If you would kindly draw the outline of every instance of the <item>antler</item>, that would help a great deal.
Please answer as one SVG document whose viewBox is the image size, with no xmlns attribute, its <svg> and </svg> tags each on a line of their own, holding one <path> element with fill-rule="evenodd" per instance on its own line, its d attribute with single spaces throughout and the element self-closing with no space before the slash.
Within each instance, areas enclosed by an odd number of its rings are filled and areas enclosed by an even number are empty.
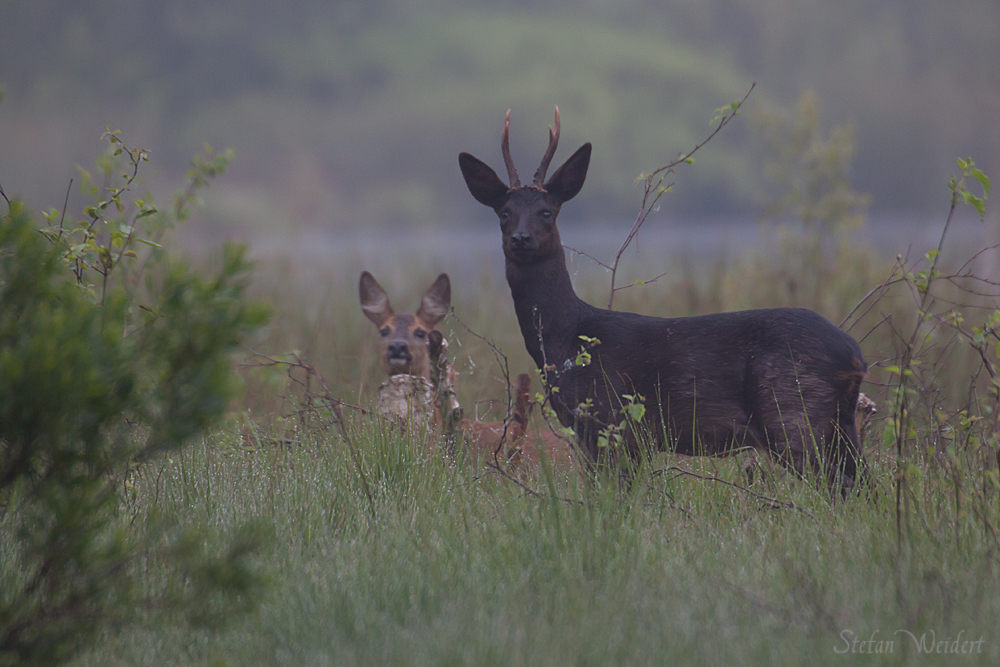
<svg viewBox="0 0 1000 667">
<path fill-rule="evenodd" d="M 558 106 L 556 106 L 554 126 L 549 126 L 549 144 L 538 168 L 533 177 L 533 186 L 543 190 L 543 188 L 546 172 L 550 162 L 557 148 L 560 132 L 560 116 Z"/>
<path fill-rule="evenodd" d="M 521 187 L 520 181 L 510 153 L 509 142 L 509 125 L 511 110 L 508 109 L 505 120 L 501 143 L 502 152 L 508 173 L 511 190 L 517 189 Z"/>
</svg>

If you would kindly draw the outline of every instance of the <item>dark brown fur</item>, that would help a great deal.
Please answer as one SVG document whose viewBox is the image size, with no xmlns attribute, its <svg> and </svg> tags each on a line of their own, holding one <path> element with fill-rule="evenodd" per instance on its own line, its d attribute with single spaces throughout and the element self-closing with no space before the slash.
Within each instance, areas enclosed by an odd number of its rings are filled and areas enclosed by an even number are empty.
<svg viewBox="0 0 1000 667">
<path fill-rule="evenodd" d="M 508 188 L 487 165 L 465 152 L 458 159 L 472 196 L 495 211 L 500 219 L 507 278 L 526 348 L 555 391 L 549 396 L 561 422 L 577 431 L 581 447 L 592 462 L 599 459 L 598 435 L 609 424 L 618 424 L 623 394 L 642 395 L 647 407 L 643 425 L 656 446 L 683 454 L 720 455 L 746 445 L 767 451 L 799 472 L 824 469 L 829 482 L 846 491 L 854 484 L 862 452 L 854 417 L 860 386 L 868 367 L 855 340 L 819 315 L 805 309 L 785 308 L 723 313 L 684 318 L 661 318 L 595 308 L 579 299 L 572 288 L 556 221 L 560 207 L 583 188 L 592 148 L 585 143 L 543 185 Z M 574 363 L 583 343 L 581 336 L 599 339 L 588 366 Z M 636 437 L 629 437 L 624 450 L 633 458 L 639 455 Z M 588 414 L 581 414 L 579 405 L 592 401 Z M 550 149 L 558 137 L 550 131 Z"/>
</svg>

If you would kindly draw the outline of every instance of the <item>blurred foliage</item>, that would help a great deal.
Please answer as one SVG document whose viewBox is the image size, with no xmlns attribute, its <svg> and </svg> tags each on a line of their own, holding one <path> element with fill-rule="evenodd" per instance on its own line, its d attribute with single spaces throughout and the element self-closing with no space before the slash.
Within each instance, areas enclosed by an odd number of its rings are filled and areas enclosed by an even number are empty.
<svg viewBox="0 0 1000 667">
<path fill-rule="evenodd" d="M 496 165 L 503 112 L 513 107 L 512 138 L 514 158 L 530 172 L 542 150 L 555 103 L 564 111 L 564 151 L 593 140 L 596 156 L 577 210 L 590 218 L 629 217 L 639 197 L 629 187 L 636 174 L 656 168 L 690 147 L 709 121 L 705 111 L 739 98 L 755 79 L 759 84 L 750 108 L 769 98 L 788 104 L 805 88 L 815 88 L 829 119 L 855 125 L 859 157 L 855 178 L 876 194 L 876 208 L 913 211 L 935 203 L 933 184 L 943 179 L 955 153 L 983 155 L 982 141 L 992 142 L 981 161 L 988 171 L 1000 149 L 987 112 L 1000 104 L 996 62 L 1000 54 L 998 5 L 962 0 L 957 8 L 929 2 L 752 2 L 745 0 L 591 3 L 476 2 L 379 0 L 371 3 L 302 1 L 291 9 L 258 2 L 242 3 L 240 12 L 216 3 L 41 0 L 7 7 L 0 28 L 0 82 L 7 90 L 0 129 L 5 154 L 29 164 L 22 191 L 53 155 L 87 154 L 82 131 L 108 119 L 152 147 L 162 167 L 177 170 L 204 139 L 235 147 L 240 159 L 216 215 L 247 223 L 247 210 L 261 227 L 281 228 L 306 223 L 358 227 L 378 222 L 427 224 L 464 218 L 477 210 L 462 188 L 454 158 L 465 149 Z M 681 213 L 745 213 L 760 182 L 745 128 L 729 133 L 669 201 Z"/>
<path fill-rule="evenodd" d="M 84 188 L 99 199 L 85 208 L 82 222 L 51 214 L 40 229 L 22 203 L 10 199 L 0 221 L 0 527 L 4 556 L 0 563 L 0 664 L 56 664 L 80 650 L 103 630 L 131 624 L 157 613 L 184 618 L 199 628 L 221 625 L 230 614 L 253 608 L 263 580 L 252 563 L 262 539 L 261 528 L 246 524 L 224 540 L 197 525 L 180 525 L 155 510 L 131 514 L 123 502 L 129 470 L 158 454 L 176 452 L 215 423 L 225 412 L 238 387 L 230 357 L 237 347 L 267 321 L 268 310 L 244 297 L 250 273 L 242 248 L 227 246 L 218 271 L 206 277 L 161 254 L 141 256 L 130 249 L 133 240 L 145 237 L 144 222 L 160 215 L 151 201 L 123 205 L 146 151 L 126 148 L 112 133 L 111 158 L 126 152 L 134 172 L 107 169 L 105 187 Z M 214 165 L 196 161 L 198 185 Z M 180 193 L 178 202 L 194 196 L 197 187 Z M 173 222 L 170 216 L 149 229 Z M 99 290 L 90 280 L 100 275 Z"/>
<path fill-rule="evenodd" d="M 800 97 L 793 116 L 775 109 L 768 109 L 755 115 L 759 136 L 766 145 L 762 167 L 766 178 L 764 190 L 765 208 L 769 218 L 779 221 L 791 218 L 800 222 L 807 233 L 814 233 L 825 239 L 843 228 L 855 229 L 864 224 L 864 212 L 870 201 L 870 196 L 855 193 L 850 185 L 849 172 L 855 151 L 853 128 L 846 126 L 835 127 L 828 139 L 823 139 L 817 99 L 813 93 L 807 92 Z"/>
<path fill-rule="evenodd" d="M 761 165 L 764 178 L 761 199 L 766 215 L 763 221 L 770 223 L 764 231 L 776 237 L 771 252 L 750 260 L 757 274 L 745 285 L 768 284 L 784 292 L 779 301 L 790 305 L 817 308 L 837 316 L 847 312 L 868 289 L 882 278 L 885 268 L 874 256 L 873 250 L 858 240 L 857 231 L 864 226 L 871 195 L 854 192 L 849 178 L 855 151 L 853 127 L 837 126 L 825 136 L 815 95 L 806 91 L 792 110 L 767 108 L 753 115 L 764 158 Z"/>
</svg>

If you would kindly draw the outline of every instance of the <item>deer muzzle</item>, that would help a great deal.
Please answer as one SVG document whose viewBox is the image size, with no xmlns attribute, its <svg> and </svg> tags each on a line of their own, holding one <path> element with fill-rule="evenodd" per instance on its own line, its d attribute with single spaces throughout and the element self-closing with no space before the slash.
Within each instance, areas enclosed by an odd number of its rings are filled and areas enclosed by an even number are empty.
<svg viewBox="0 0 1000 667">
<path fill-rule="evenodd" d="M 406 341 L 394 341 L 389 344 L 387 351 L 386 358 L 389 364 L 395 367 L 397 366 L 401 367 L 406 366 L 411 362 L 413 358 Z"/>
</svg>

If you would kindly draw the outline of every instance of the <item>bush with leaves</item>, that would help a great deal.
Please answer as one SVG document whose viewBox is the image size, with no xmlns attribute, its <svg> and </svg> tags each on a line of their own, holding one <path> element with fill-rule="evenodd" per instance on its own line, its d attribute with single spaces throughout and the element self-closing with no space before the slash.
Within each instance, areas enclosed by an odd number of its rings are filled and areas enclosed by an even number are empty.
<svg viewBox="0 0 1000 667">
<path fill-rule="evenodd" d="M 253 607 L 263 580 L 255 570 L 253 556 L 262 536 L 260 526 L 245 526 L 224 540 L 201 527 L 179 525 L 160 515 L 126 516 L 120 492 L 123 470 L 160 453 L 178 450 L 212 425 L 223 414 L 237 386 L 229 355 L 267 320 L 267 309 L 244 298 L 249 268 L 242 249 L 227 246 L 218 272 L 206 277 L 159 254 L 150 265 L 130 248 L 142 230 L 135 223 L 160 214 L 143 201 L 128 215 L 121 201 L 133 180 L 121 187 L 105 186 L 111 196 L 84 210 L 91 220 L 54 232 L 52 215 L 41 230 L 21 203 L 13 201 L 0 219 L 0 544 L 0 662 L 51 664 L 69 658 L 105 629 L 143 620 L 150 613 L 178 615 L 199 626 L 214 626 L 236 611 Z M 206 163 L 196 164 L 193 177 L 205 182 Z M 123 266 L 142 261 L 126 281 Z M 94 270 L 100 275 L 100 290 L 87 280 Z M 118 221 L 105 220 L 106 210 L 123 214 Z M 195 188 L 190 186 L 180 196 L 189 202 Z M 76 244 L 65 242 L 73 233 L 84 239 Z M 147 278 L 140 289 L 138 275 Z"/>
</svg>

